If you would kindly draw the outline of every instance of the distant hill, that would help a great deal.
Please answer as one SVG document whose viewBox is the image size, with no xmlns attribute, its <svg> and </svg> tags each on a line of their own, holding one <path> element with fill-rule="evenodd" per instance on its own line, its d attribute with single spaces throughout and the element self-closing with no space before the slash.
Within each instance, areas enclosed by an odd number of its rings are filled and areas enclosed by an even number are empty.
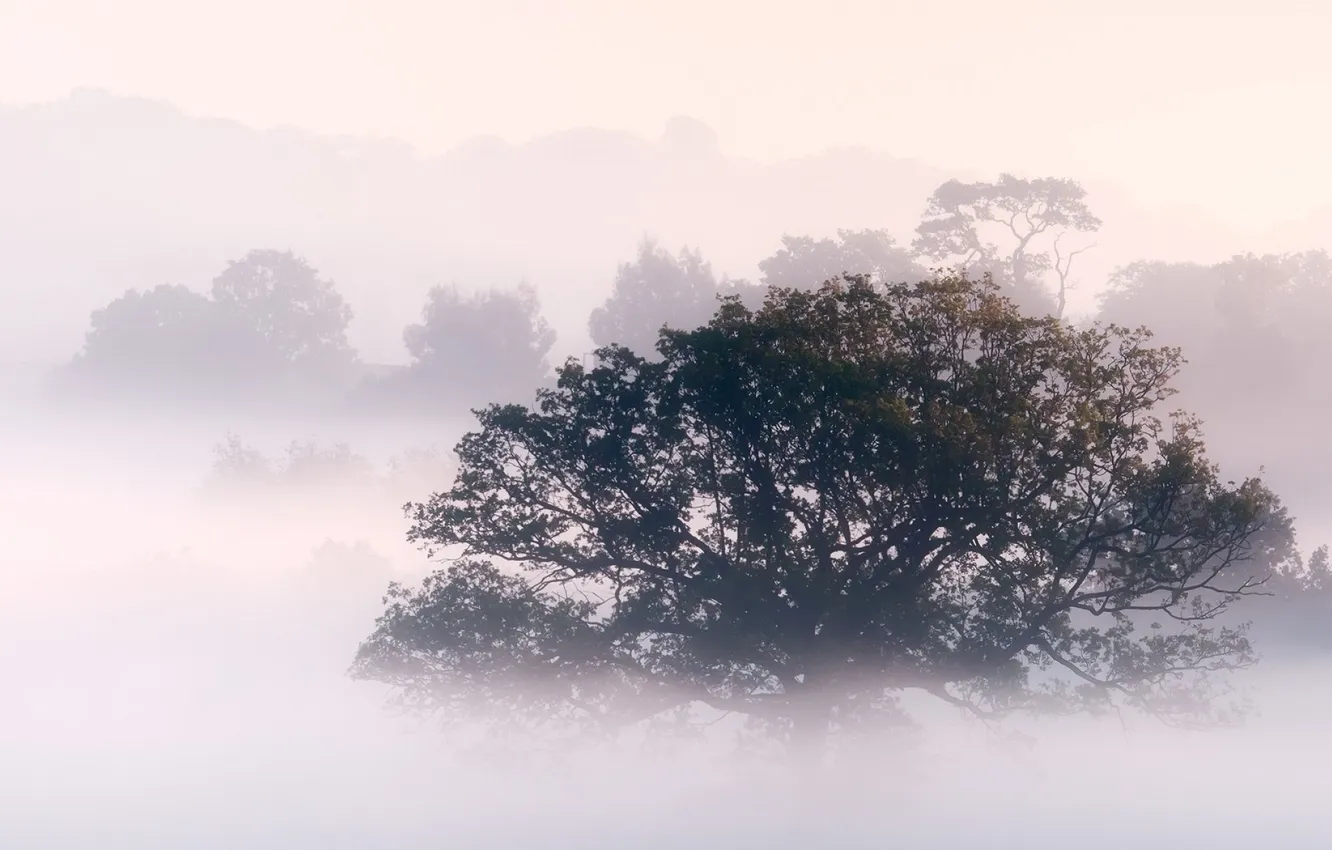
<svg viewBox="0 0 1332 850">
<path fill-rule="evenodd" d="M 615 268 L 649 232 L 669 247 L 698 246 L 719 272 L 752 277 L 784 232 L 823 235 L 842 227 L 885 227 L 908 240 L 927 196 L 939 183 L 955 175 L 926 164 L 861 149 L 832 150 L 817 156 L 764 165 L 722 156 L 710 129 L 687 118 L 673 119 L 657 141 L 598 129 L 576 129 L 513 145 L 492 137 L 474 139 L 441 156 L 424 156 L 400 141 L 311 135 L 295 129 L 260 131 L 229 121 L 191 116 L 165 104 L 81 89 L 60 102 L 0 110 L 0 361 L 63 361 L 80 346 L 89 311 L 129 288 L 169 282 L 204 288 L 225 263 L 254 247 L 292 248 L 336 280 L 356 311 L 352 340 L 369 362 L 402 363 L 401 326 L 416 319 L 427 288 L 452 281 L 466 288 L 530 281 L 560 337 L 557 356 L 586 351 L 586 315 L 607 293 Z M 1083 257 L 1082 277 L 1093 284 L 1115 265 L 1142 256 L 1185 258 L 1245 249 L 1229 234 L 1192 212 L 1147 214 L 1108 187 L 1088 185 L 1093 206 L 1107 223 L 1095 252 Z"/>
</svg>

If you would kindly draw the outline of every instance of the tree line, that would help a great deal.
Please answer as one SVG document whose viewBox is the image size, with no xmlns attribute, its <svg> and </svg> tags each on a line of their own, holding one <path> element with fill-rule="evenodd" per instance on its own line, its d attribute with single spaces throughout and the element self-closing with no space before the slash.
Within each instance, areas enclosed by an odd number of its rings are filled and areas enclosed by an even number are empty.
<svg viewBox="0 0 1332 850">
<path fill-rule="evenodd" d="M 181 403 L 254 404 L 274 401 L 399 412 L 445 412 L 500 398 L 530 398 L 530 391 L 554 378 L 549 356 L 555 341 L 533 289 L 525 285 L 464 295 L 455 287 L 436 287 L 429 292 L 419 320 L 402 331 L 409 364 L 402 368 L 379 368 L 362 363 L 346 339 L 353 312 L 332 282 L 291 251 L 255 250 L 228 265 L 204 294 L 174 283 L 128 292 L 92 314 L 83 348 L 57 376 L 57 385 L 76 398 L 101 393 L 120 400 L 137 397 Z M 696 250 L 669 251 L 649 239 L 641 242 L 635 258 L 619 267 L 606 302 L 589 316 L 588 329 L 595 347 L 620 342 L 649 355 L 662 325 L 685 328 L 707 321 L 721 298 L 734 295 L 755 306 L 769 289 L 791 286 L 810 288 L 841 273 L 864 273 L 884 282 L 920 279 L 930 262 L 955 264 L 1002 279 L 1024 306 L 1037 311 L 1062 311 L 1073 251 L 1058 243 L 1067 232 L 1092 232 L 1100 223 L 1087 209 L 1083 189 L 1069 180 L 1024 180 L 1005 175 L 995 183 L 944 183 L 930 199 L 914 242 L 902 246 L 885 230 L 840 231 L 835 238 L 782 237 L 780 249 L 759 264 L 758 282 L 720 277 Z"/>
<path fill-rule="evenodd" d="M 464 294 L 455 286 L 430 290 L 418 321 L 402 330 L 408 365 L 389 367 L 363 363 L 346 337 L 354 314 L 333 283 L 291 251 L 257 250 L 229 264 L 203 293 L 175 284 L 130 291 L 93 313 L 82 350 L 54 376 L 53 386 L 68 398 L 234 406 L 272 403 L 363 412 L 449 414 L 495 400 L 523 400 L 555 379 L 550 355 L 556 340 L 534 290 L 525 284 Z M 588 331 L 595 348 L 618 342 L 651 357 L 662 325 L 684 330 L 708 322 L 722 297 L 736 296 L 752 308 L 762 304 L 765 292 L 783 288 L 811 289 L 841 274 L 864 274 L 879 282 L 917 282 L 941 267 L 992 277 L 1025 314 L 1066 316 L 1078 255 L 1093 248 L 1100 221 L 1089 208 L 1082 187 L 1069 179 L 1023 179 L 1003 174 L 996 182 L 944 182 L 928 200 L 912 242 L 903 245 L 885 230 L 841 231 L 829 238 L 785 235 L 775 253 L 758 263 L 757 281 L 720 277 L 697 250 L 670 251 L 648 239 L 618 268 L 607 299 L 588 316 Z M 1332 401 L 1318 366 L 1330 346 L 1321 318 L 1332 310 L 1332 257 L 1319 250 L 1279 255 L 1242 254 L 1216 264 L 1139 261 L 1120 268 L 1102 286 L 1093 320 L 1130 326 L 1149 325 L 1163 342 L 1182 347 L 1190 365 L 1178 381 L 1184 400 L 1213 423 L 1223 420 L 1313 422 Z"/>
</svg>

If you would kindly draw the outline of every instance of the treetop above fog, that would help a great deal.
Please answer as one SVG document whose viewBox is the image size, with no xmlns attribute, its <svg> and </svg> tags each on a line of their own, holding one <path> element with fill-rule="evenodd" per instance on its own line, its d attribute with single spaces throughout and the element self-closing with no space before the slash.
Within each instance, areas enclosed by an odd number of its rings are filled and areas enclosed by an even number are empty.
<svg viewBox="0 0 1332 850">
<path fill-rule="evenodd" d="M 1180 723 L 1221 720 L 1226 707 L 1207 698 L 1209 675 L 1253 660 L 1243 627 L 1219 627 L 1214 618 L 1293 552 L 1290 523 L 1277 498 L 1260 481 L 1226 482 L 1207 459 L 1196 419 L 1161 415 L 1181 360 L 1177 350 L 1152 346 L 1149 332 L 1109 326 L 1075 329 L 1056 319 L 1026 317 L 989 281 L 951 275 L 914 284 L 877 285 L 863 276 L 830 281 L 817 290 L 775 289 L 759 310 L 729 298 L 705 328 L 661 331 L 656 359 L 609 345 L 591 369 L 571 361 L 534 407 L 492 405 L 459 445 L 456 485 L 411 509 L 411 537 L 452 562 L 418 590 L 399 589 L 358 656 L 355 674 L 394 683 L 408 700 L 461 713 L 482 704 L 520 716 L 628 722 L 692 703 L 738 712 L 810 735 L 894 712 L 894 695 L 915 688 L 981 714 L 1018 709 L 1078 710 L 1127 703 Z"/>
<path fill-rule="evenodd" d="M 257 333 L 279 361 L 287 363 L 328 362 L 354 359 L 345 334 L 353 313 L 332 281 L 324 278 L 302 258 L 289 251 L 255 250 L 228 265 L 211 284 L 211 297 L 222 311 L 236 316 Z"/>
<path fill-rule="evenodd" d="M 1075 257 L 1092 246 L 1088 243 L 1060 245 L 1067 233 L 1095 233 L 1103 222 L 1088 209 L 1085 190 L 1078 182 L 1064 178 L 1021 178 L 1004 173 L 995 181 L 966 183 L 953 179 L 941 184 L 930 197 L 912 247 L 920 255 L 931 260 L 956 264 L 960 269 L 974 273 L 990 273 L 1010 286 L 1013 299 L 1034 313 L 1064 316 L 1068 293 L 1075 285 L 1069 277 Z M 1050 293 L 1044 278 L 1053 272 L 1056 278 L 1054 292 Z"/>
</svg>

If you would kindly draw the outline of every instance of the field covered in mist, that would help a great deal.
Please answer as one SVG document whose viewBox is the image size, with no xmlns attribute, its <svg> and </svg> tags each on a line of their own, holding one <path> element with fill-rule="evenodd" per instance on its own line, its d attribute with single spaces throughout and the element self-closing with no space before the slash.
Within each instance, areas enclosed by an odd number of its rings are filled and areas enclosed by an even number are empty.
<svg viewBox="0 0 1332 850">
<path fill-rule="evenodd" d="M 84 87 L 51 102 L 0 103 L 0 663 L 0 850 L 314 850 L 646 848 L 1304 849 L 1327 845 L 1325 766 L 1332 760 L 1332 444 L 1324 436 L 1332 407 L 1332 243 L 1316 186 L 1274 187 L 1299 165 L 1227 158 L 1259 120 L 1101 122 L 1108 92 L 1176 97 L 1148 71 L 1129 89 L 1119 41 L 1094 60 L 1119 77 L 1075 98 L 1073 62 L 1111 22 L 1077 23 L 1079 36 L 1003 41 L 993 20 L 947 50 L 899 21 L 868 27 L 864 3 L 854 14 L 802 13 L 789 46 L 762 57 L 759 15 L 737 14 L 716 48 L 780 91 L 768 106 L 723 87 L 721 111 L 653 87 L 616 91 L 599 125 L 572 129 L 554 103 L 593 84 L 535 66 L 510 92 L 469 68 L 467 98 L 438 98 L 412 65 L 413 116 L 448 123 L 449 149 L 206 117 L 207 110 Z M 619 85 L 652 62 L 670 30 L 662 21 L 631 38 L 594 40 L 632 51 L 588 68 Z M 576 14 L 530 3 L 494 32 L 545 47 Z M 1195 163 L 1168 162 L 1153 126 L 1185 125 L 1218 145 Z M 963 69 L 933 94 L 864 112 L 893 61 L 902 93 Z M 811 32 L 833 22 L 866 43 L 809 63 Z M 467 99 L 502 105 L 506 139 L 465 117 Z M 1011 108 L 1039 68 L 1053 112 Z M 316 36 L 280 41 L 313 77 Z M 357 46 L 338 54 L 339 73 L 371 55 L 349 12 Z M 1231 66 L 1259 54 L 1195 39 Z M 972 149 L 965 169 L 917 154 Z M 1124 16 L 1160 55 L 1165 31 Z M 1163 205 L 1192 179 L 1210 199 Z M 448 31 L 478 46 L 481 15 Z M 1000 55 L 979 78 L 957 57 Z M 673 63 L 702 61 L 684 42 L 669 46 Z M 1230 724 L 1230 696 L 1249 700 L 1244 723 Z M 661 109 L 697 107 L 724 127 Z M 691 40 L 705 27 L 670 6 Z M 329 82 L 333 112 L 356 99 Z M 742 111 L 779 108 L 763 129 Z M 660 134 L 626 131 L 659 113 Z"/>
<path fill-rule="evenodd" d="M 676 753 L 648 755 L 630 745 L 530 764 L 472 755 L 429 727 L 385 711 L 383 688 L 347 680 L 345 669 L 378 610 L 378 597 L 389 579 L 416 580 L 427 570 L 425 557 L 404 543 L 405 523 L 392 499 L 370 488 L 342 494 L 317 486 L 283 505 L 262 493 L 220 496 L 208 490 L 219 423 L 130 417 L 95 422 L 40 418 L 34 414 L 6 422 L 3 463 L 7 471 L 0 627 L 3 666 L 14 685 L 0 705 L 4 842 L 11 847 L 179 848 L 410 847 L 424 843 L 471 847 L 789 847 L 1120 846 L 1308 846 L 1322 830 L 1320 767 L 1332 753 L 1324 718 L 1331 691 L 1323 663 L 1246 674 L 1263 713 L 1243 729 L 1202 733 L 1172 732 L 1145 718 L 1020 722 L 995 730 L 940 707 L 921 707 L 922 733 L 885 743 L 825 783 L 794 789 L 769 762 L 736 760 L 725 733 Z M 251 443 L 276 454 L 296 434 L 329 444 L 342 440 L 383 465 L 393 454 L 456 437 L 446 433 L 320 432 L 314 422 L 231 423 Z M 345 547 L 340 557 L 316 554 L 323 544 Z"/>
</svg>

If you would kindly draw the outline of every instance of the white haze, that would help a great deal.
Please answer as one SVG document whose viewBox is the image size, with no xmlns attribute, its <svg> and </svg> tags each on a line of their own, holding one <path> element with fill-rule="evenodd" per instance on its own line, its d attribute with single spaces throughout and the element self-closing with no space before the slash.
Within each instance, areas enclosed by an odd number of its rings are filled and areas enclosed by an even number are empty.
<svg viewBox="0 0 1332 850">
<path fill-rule="evenodd" d="M 1307 18 L 1212 15 L 1216 2 L 1167 17 L 1160 2 L 1119 4 L 1092 19 L 1076 4 L 910 4 L 846 1 L 835 15 L 806 4 L 664 4 L 590 2 L 395 5 L 245 2 L 219 4 L 0 1 L 0 711 L 0 850 L 316 850 L 646 848 L 1023 848 L 1029 850 L 1324 847 L 1332 670 L 1261 665 L 1238 681 L 1251 688 L 1261 713 L 1240 730 L 1185 734 L 1140 717 L 1016 722 L 997 732 L 926 700 L 915 707 L 922 734 L 871 748 L 825 784 L 795 786 L 771 763 L 734 760 L 726 734 L 669 758 L 626 747 L 536 766 L 462 758 L 453 739 L 387 712 L 384 689 L 344 675 L 390 580 L 417 581 L 431 565 L 405 541 L 406 521 L 386 493 L 314 493 L 283 501 L 207 497 L 212 447 L 231 432 L 273 456 L 292 440 L 342 441 L 380 467 L 404 449 L 451 446 L 466 422 L 436 431 L 383 421 L 352 427 L 318 421 L 36 414 L 15 402 L 79 349 L 92 312 L 130 289 L 175 283 L 200 291 L 249 249 L 291 249 L 334 280 L 356 313 L 348 336 L 367 364 L 404 363 L 403 325 L 416 321 L 430 286 L 534 286 L 558 338 L 552 359 L 587 352 L 587 320 L 644 234 L 671 251 L 694 246 L 722 274 L 753 278 L 784 235 L 831 236 L 837 229 L 884 228 L 908 244 L 929 195 L 945 179 L 991 179 L 1000 171 L 1079 179 L 1104 226 L 1079 264 L 1072 308 L 1085 316 L 1110 271 L 1135 259 L 1217 262 L 1237 253 L 1332 247 L 1332 209 L 1316 198 L 1331 182 L 1318 103 L 1329 87 L 1319 8 L 1300 0 L 1266 4 Z M 1245 420 L 1209 426 L 1209 444 L 1235 477 L 1269 463 L 1268 480 L 1292 507 L 1305 548 L 1329 540 L 1321 414 L 1271 437 Z M 382 572 L 320 572 L 314 554 L 325 543 L 368 546 L 388 563 Z M 1058 6 L 1071 19 L 1050 23 L 1030 9 Z M 608 34 L 640 14 L 640 35 Z"/>
<path fill-rule="evenodd" d="M 756 280 L 759 262 L 779 249 L 782 234 L 829 237 L 839 229 L 883 228 L 908 245 L 931 192 L 947 179 L 992 179 L 990 169 L 952 169 L 900 155 L 892 144 L 876 150 L 841 146 L 810 156 L 765 163 L 723 153 L 714 127 L 689 117 L 664 114 L 656 137 L 580 126 L 516 143 L 485 135 L 433 155 L 396 140 L 326 136 L 291 128 L 259 129 L 159 102 L 82 89 L 50 103 L 0 107 L 0 373 L 24 364 L 56 365 L 80 347 L 90 312 L 125 292 L 171 282 L 202 292 L 228 262 L 255 248 L 291 249 L 335 281 L 355 313 L 348 336 L 367 363 L 404 363 L 402 327 L 418 320 L 427 289 L 443 283 L 471 290 L 529 282 L 540 294 L 544 313 L 557 333 L 555 359 L 588 352 L 587 315 L 610 291 L 617 264 L 630 259 L 644 234 L 668 249 L 698 248 L 718 273 Z M 1119 186 L 1073 170 L 1009 167 L 1027 177 L 1066 176 L 1084 181 L 1090 207 L 1105 223 L 1077 264 L 1071 307 L 1082 314 L 1094 307 L 1098 284 L 1117 266 L 1139 259 L 1218 262 L 1237 252 L 1328 246 L 1318 214 L 1288 225 L 1240 232 L 1197 205 L 1154 206 Z"/>
<path fill-rule="evenodd" d="M 451 442 L 457 433 L 331 430 L 311 422 L 195 422 L 126 418 L 77 422 L 22 415 L 5 421 L 0 466 L 5 470 L 0 585 L 0 661 L 8 686 L 0 708 L 0 847 L 126 850 L 464 847 L 529 848 L 1080 847 L 1312 847 L 1324 832 L 1322 770 L 1332 752 L 1324 715 L 1332 692 L 1325 669 L 1268 669 L 1248 677 L 1263 714 L 1239 731 L 1176 733 L 1143 718 L 1016 723 L 1004 728 L 1031 735 L 1030 747 L 927 702 L 920 705 L 921 737 L 864 751 L 858 764 L 815 788 L 791 788 L 772 765 L 729 760 L 732 745 L 723 736 L 667 759 L 627 747 L 535 768 L 462 760 L 446 737 L 387 712 L 382 689 L 344 676 L 358 640 L 368 633 L 386 580 L 420 578 L 429 564 L 404 543 L 405 522 L 391 506 L 367 500 L 356 512 L 312 496 L 299 515 L 265 516 L 261 505 L 223 510 L 201 496 L 214 445 L 227 427 L 271 452 L 292 438 L 343 439 L 376 462 L 413 445 Z M 310 555 L 326 539 L 350 545 L 363 541 L 393 561 L 392 574 L 315 576 Z"/>
</svg>

